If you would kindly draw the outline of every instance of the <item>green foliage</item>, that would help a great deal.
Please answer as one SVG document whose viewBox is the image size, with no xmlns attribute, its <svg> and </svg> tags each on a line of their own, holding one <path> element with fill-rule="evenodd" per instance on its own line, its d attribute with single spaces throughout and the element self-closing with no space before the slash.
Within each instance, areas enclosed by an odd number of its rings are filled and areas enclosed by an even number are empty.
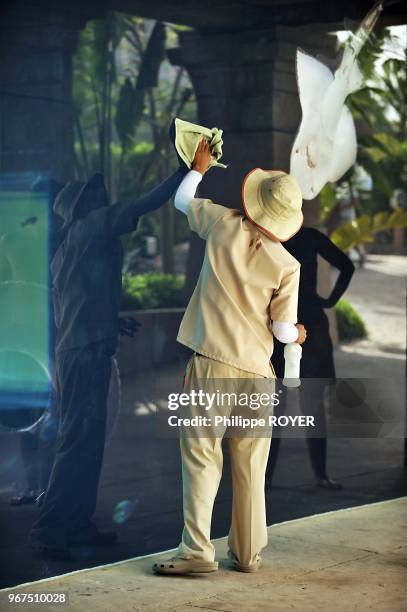
<svg viewBox="0 0 407 612">
<path fill-rule="evenodd" d="M 335 310 L 337 322 L 339 341 L 351 341 L 366 338 L 368 334 L 366 327 L 363 321 L 356 311 L 348 301 L 342 298 L 335 306 Z"/>
<path fill-rule="evenodd" d="M 376 233 L 398 227 L 407 227 L 407 211 L 399 208 L 391 212 L 380 211 L 374 215 L 364 215 L 359 217 L 353 221 L 343 224 L 330 235 L 330 239 L 343 251 L 347 251 L 352 248 L 368 242 L 372 242 Z"/>
<path fill-rule="evenodd" d="M 365 135 L 359 139 L 358 156 L 358 163 L 362 165 L 373 180 L 374 190 L 371 196 L 375 201 L 374 210 L 383 210 L 388 209 L 390 198 L 395 188 L 407 191 L 407 158 L 406 131 L 407 109 L 407 73 L 406 69 L 407 51 L 388 30 L 382 29 L 373 34 L 359 56 L 359 62 L 367 84 L 365 88 L 351 95 L 347 101 L 356 120 L 363 121 Z M 389 45 L 393 55 L 379 66 L 377 62 Z"/>
<path fill-rule="evenodd" d="M 400 40 L 385 29 L 377 29 L 369 38 L 360 55 L 358 61 L 366 82 L 366 87 L 348 97 L 347 103 L 359 125 L 359 130 L 357 164 L 372 178 L 373 190 L 365 190 L 358 185 L 357 173 L 354 167 L 340 182 L 347 186 L 351 202 L 359 215 L 357 220 L 343 224 L 333 232 L 330 237 L 339 247 L 345 250 L 374 240 L 375 234 L 395 227 L 406 227 L 406 213 L 400 210 L 392 211 L 390 207 L 390 199 L 396 189 L 407 192 L 407 74 L 406 70 L 407 50 L 400 44 Z M 382 57 L 390 51 L 393 56 L 383 62 Z M 323 201 L 323 215 L 326 208 Z"/>
<path fill-rule="evenodd" d="M 157 87 L 158 83 L 158 77 L 161 64 L 165 57 L 166 35 L 166 26 L 161 22 L 157 21 L 154 26 L 148 41 L 139 70 L 137 81 L 137 86 L 142 89 L 148 89 Z"/>
<path fill-rule="evenodd" d="M 180 307 L 184 306 L 183 292 L 184 282 L 184 276 L 158 273 L 148 273 L 132 276 L 127 274 L 123 276 L 123 290 L 121 306 L 122 310 L 137 310 L 157 308 L 165 308 Z"/>
<path fill-rule="evenodd" d="M 361 139 L 359 154 L 359 160 L 369 174 L 372 178 L 375 191 L 380 192 L 387 204 L 395 188 L 403 188 L 407 187 L 406 177 L 407 151 L 407 143 L 401 140 L 390 132 L 375 132 L 370 137 Z"/>
<path fill-rule="evenodd" d="M 110 11 L 104 19 L 89 21 L 81 34 L 73 62 L 73 87 L 75 134 L 75 162 L 77 179 L 86 180 L 95 172 L 102 172 L 112 201 L 139 197 L 165 178 L 177 167 L 177 160 L 168 139 L 168 128 L 171 117 L 182 115 L 186 119 L 195 120 L 196 104 L 186 72 L 183 68 L 171 66 L 165 55 L 166 45 L 176 46 L 178 33 L 185 28 Z M 177 214 L 166 216 L 160 212 L 143 217 L 138 227 L 138 236 L 128 236 L 123 241 L 132 253 L 142 248 L 142 232 L 158 236 L 160 240 L 163 270 L 169 272 L 174 270 L 173 241 L 187 239 L 189 232 L 184 216 Z"/>
<path fill-rule="evenodd" d="M 116 100 L 116 85 L 117 79 L 115 55 L 126 30 L 126 21 L 123 15 L 109 11 L 104 19 L 99 19 L 89 22 L 81 34 L 79 40 L 78 49 L 73 59 L 73 105 L 76 134 L 80 147 L 80 156 L 76 157 L 77 174 L 82 178 L 87 178 L 95 171 L 103 173 L 109 192 L 112 186 L 112 165 L 111 161 L 112 119 L 113 105 Z M 92 166 L 89 159 L 87 146 L 89 142 L 98 142 L 99 153 L 96 166 Z"/>
<path fill-rule="evenodd" d="M 168 29 L 172 38 L 177 37 L 174 28 L 160 23 L 110 11 L 105 18 L 89 21 L 85 29 L 81 32 L 77 49 L 73 59 L 73 94 L 76 137 L 75 149 L 77 174 L 79 178 L 86 179 L 97 170 L 104 174 L 108 189 L 120 197 L 123 191 L 131 190 L 135 193 L 142 192 L 152 173 L 153 183 L 160 179 L 159 163 L 164 154 L 163 147 L 144 161 L 144 167 L 138 167 L 135 172 L 130 167 L 129 154 L 137 144 L 135 140 L 149 141 L 156 149 L 158 142 L 156 136 L 159 129 L 167 130 L 170 117 L 177 113 L 180 105 L 184 116 L 193 118 L 195 110 L 194 101 L 188 105 L 191 90 L 184 70 L 170 67 L 165 57 L 165 52 Z M 118 159 L 112 150 L 119 145 L 121 154 Z M 97 146 L 98 157 L 91 150 Z"/>
<path fill-rule="evenodd" d="M 143 115 L 145 104 L 145 95 L 146 89 L 157 87 L 159 70 L 165 54 L 166 34 L 165 25 L 160 22 L 156 22 L 151 33 L 140 63 L 136 82 L 133 84 L 131 79 L 127 76 L 120 90 L 115 119 L 115 123 L 117 131 L 123 150 L 127 151 L 131 144 Z"/>
<path fill-rule="evenodd" d="M 118 102 L 116 108 L 115 124 L 121 144 L 123 150 L 127 150 L 130 148 L 135 131 L 142 117 L 144 108 L 144 90 L 135 88 L 129 78 L 126 79 L 120 90 Z"/>
<path fill-rule="evenodd" d="M 322 223 L 325 223 L 328 218 L 335 207 L 336 203 L 336 195 L 335 188 L 331 183 L 327 183 L 324 187 L 320 193 L 320 205 L 321 203 L 320 218 Z"/>
</svg>

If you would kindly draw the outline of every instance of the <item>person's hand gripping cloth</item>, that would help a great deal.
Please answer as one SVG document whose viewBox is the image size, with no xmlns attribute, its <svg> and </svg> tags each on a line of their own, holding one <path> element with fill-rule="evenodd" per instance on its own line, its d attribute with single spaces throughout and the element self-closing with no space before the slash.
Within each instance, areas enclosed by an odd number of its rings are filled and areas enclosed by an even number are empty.
<svg viewBox="0 0 407 612">
<path fill-rule="evenodd" d="M 200 141 L 204 138 L 209 144 L 211 148 L 211 161 L 208 168 L 214 167 L 227 168 L 225 164 L 219 163 L 223 153 L 222 151 L 223 141 L 222 137 L 223 131 L 215 127 L 211 129 L 182 120 L 176 117 L 171 124 L 169 131 L 169 136 L 175 148 L 180 165 L 187 172 L 191 169 L 193 160 Z"/>
</svg>

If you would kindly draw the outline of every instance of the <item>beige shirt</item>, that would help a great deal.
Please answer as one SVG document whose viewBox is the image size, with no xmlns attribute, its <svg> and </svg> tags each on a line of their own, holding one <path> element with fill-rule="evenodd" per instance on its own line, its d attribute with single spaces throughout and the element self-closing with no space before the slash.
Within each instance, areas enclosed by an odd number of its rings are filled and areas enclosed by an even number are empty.
<svg viewBox="0 0 407 612">
<path fill-rule="evenodd" d="M 300 264 L 284 248 L 281 244 L 262 233 L 239 211 L 220 206 L 207 199 L 194 198 L 189 205 L 188 218 L 190 228 L 206 241 L 205 256 L 198 281 L 181 323 L 177 340 L 197 352 L 222 362 L 266 377 L 270 376 L 270 360 L 273 350 L 273 335 L 271 329 L 271 320 L 297 323 L 297 308 Z"/>
</svg>

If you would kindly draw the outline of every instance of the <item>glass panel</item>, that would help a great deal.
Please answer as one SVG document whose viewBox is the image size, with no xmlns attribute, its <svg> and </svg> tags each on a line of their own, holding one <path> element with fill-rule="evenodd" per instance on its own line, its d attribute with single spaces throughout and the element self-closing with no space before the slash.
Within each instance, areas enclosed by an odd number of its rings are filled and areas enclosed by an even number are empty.
<svg viewBox="0 0 407 612">
<path fill-rule="evenodd" d="M 19 429 L 30 427 L 37 423 L 48 404 L 50 371 L 49 364 L 49 286 L 48 243 L 49 195 L 46 187 L 47 181 L 37 181 L 37 176 L 31 173 L 0 174 L 0 385 L 0 427 Z"/>
</svg>

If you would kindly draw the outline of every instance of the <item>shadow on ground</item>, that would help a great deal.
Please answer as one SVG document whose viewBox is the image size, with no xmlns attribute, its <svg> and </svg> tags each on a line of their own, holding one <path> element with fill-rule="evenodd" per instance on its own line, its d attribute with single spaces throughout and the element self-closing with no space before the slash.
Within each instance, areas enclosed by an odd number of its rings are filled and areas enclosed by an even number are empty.
<svg viewBox="0 0 407 612">
<path fill-rule="evenodd" d="M 14 508 L 9 505 L 12 483 L 23 479 L 21 464 L 18 457 L 18 436 L 1 434 L 2 458 L 0 513 L 1 539 L 0 552 L 1 586 L 6 587 L 80 569 L 173 548 L 177 545 L 182 527 L 180 459 L 177 439 L 157 438 L 153 398 L 155 394 L 149 386 L 154 383 L 145 373 L 137 378 L 124 381 L 123 406 L 105 456 L 96 519 L 101 528 L 117 528 L 120 542 L 112 549 L 80 549 L 70 562 L 51 562 L 36 558 L 26 544 L 27 535 L 38 510 L 32 506 Z M 272 489 L 267 498 L 268 523 L 272 524 L 305 516 L 402 496 L 407 490 L 402 466 L 403 454 L 402 440 L 386 439 L 337 439 L 329 442 L 329 472 L 345 485 L 342 491 L 328 491 L 317 488 L 314 484 L 304 439 L 285 439 L 282 443 Z M 213 538 L 227 535 L 230 519 L 231 497 L 229 465 L 226 447 L 224 475 L 214 509 Z M 176 367 L 163 370 L 160 375 L 181 380 L 182 364 Z"/>
</svg>

